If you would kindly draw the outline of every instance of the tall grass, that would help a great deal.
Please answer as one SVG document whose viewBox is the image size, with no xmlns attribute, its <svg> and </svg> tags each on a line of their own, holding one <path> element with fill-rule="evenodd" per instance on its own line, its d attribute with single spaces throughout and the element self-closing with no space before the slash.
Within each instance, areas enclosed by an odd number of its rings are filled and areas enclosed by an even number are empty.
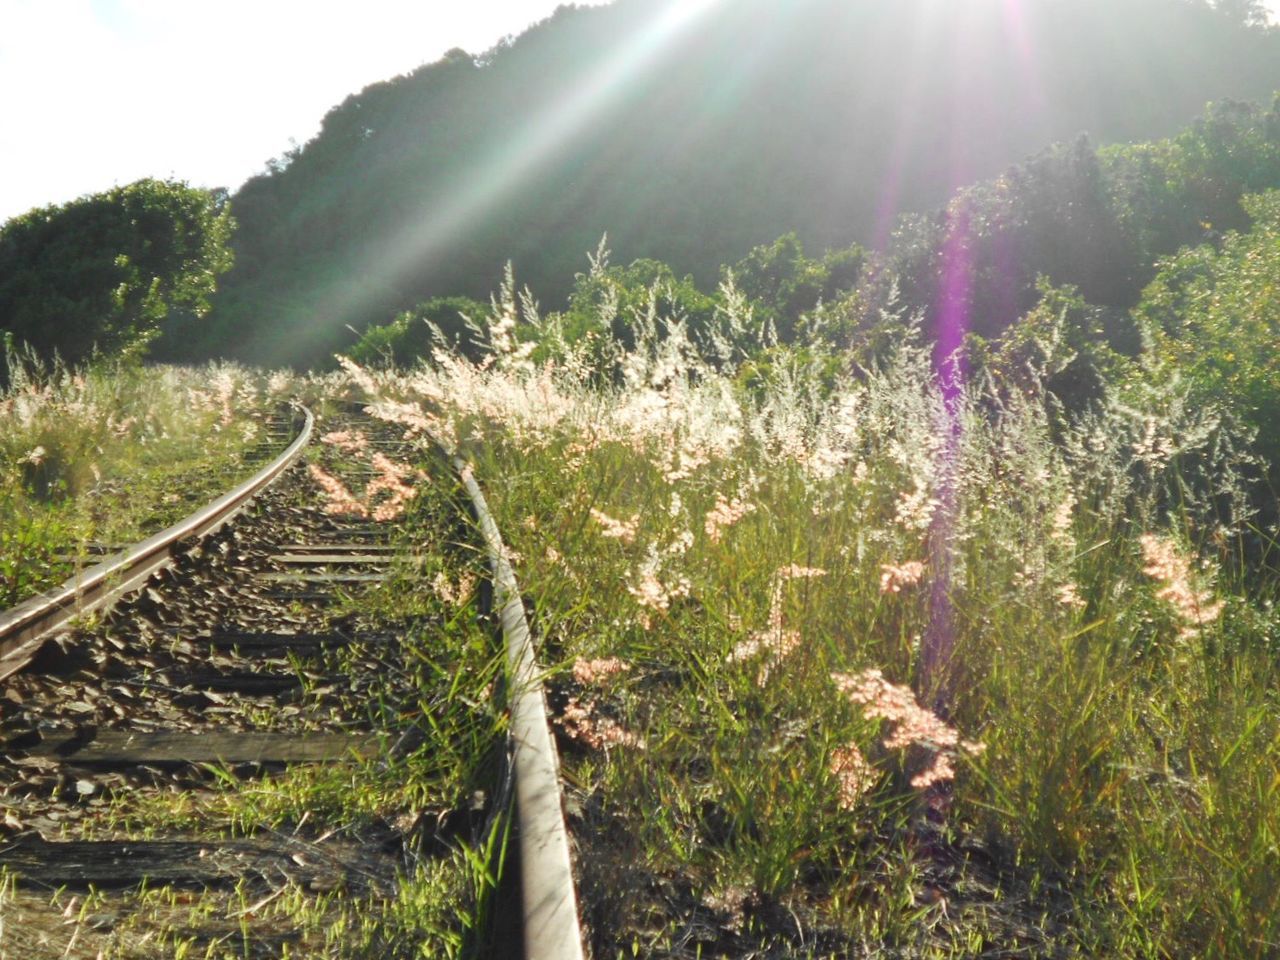
<svg viewBox="0 0 1280 960">
<path fill-rule="evenodd" d="M 1266 957 L 1280 951 L 1280 708 L 1272 574 L 1242 575 L 1237 546 L 1250 530 L 1240 441 L 1227 411 L 1188 404 L 1177 386 L 1120 385 L 1087 416 L 1066 422 L 1043 390 L 940 383 L 927 349 L 909 336 L 874 369 L 859 369 L 815 343 L 791 356 L 772 345 L 772 372 L 741 363 L 750 316 L 732 312 L 699 344 L 678 320 L 641 312 L 629 318 L 637 344 L 566 345 L 555 324 L 506 286 L 480 333 L 490 352 L 478 365 L 448 352 L 406 375 L 348 369 L 348 377 L 378 397 L 373 409 L 415 434 L 430 433 L 474 460 L 514 552 L 549 668 L 596 955 L 694 955 L 694 940 L 710 954 L 778 946 L 839 954 L 889 947 L 931 957 L 1017 950 L 1121 956 Z"/>
<path fill-rule="evenodd" d="M 202 369 L 101 364 L 78 371 L 10 355 L 7 389 L 0 396 L 0 608 L 9 606 L 39 590 L 56 584 L 87 558 L 82 549 L 87 542 L 129 543 L 175 520 L 221 490 L 245 470 L 244 455 L 262 435 L 262 417 L 273 404 L 271 391 L 258 375 L 231 365 L 213 365 Z M 286 385 L 277 377 L 277 391 Z"/>
</svg>

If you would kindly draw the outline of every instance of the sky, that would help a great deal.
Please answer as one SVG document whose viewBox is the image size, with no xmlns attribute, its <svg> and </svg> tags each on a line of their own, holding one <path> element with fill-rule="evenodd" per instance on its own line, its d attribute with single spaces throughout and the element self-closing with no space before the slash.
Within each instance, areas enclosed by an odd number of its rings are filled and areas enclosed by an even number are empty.
<svg viewBox="0 0 1280 960">
<path fill-rule="evenodd" d="M 197 186 L 235 188 L 293 146 L 313 138 L 326 111 L 366 85 L 405 73 L 458 46 L 476 55 L 551 14 L 562 0 L 203 0 L 0 0 L 0 222 L 36 206 L 66 201 L 148 176 L 180 179 Z M 1280 0 L 1267 0 L 1279 20 Z M 605 0 L 576 0 L 580 5 L 597 5 Z"/>
<path fill-rule="evenodd" d="M 149 176 L 180 179 L 197 186 L 235 188 L 277 156 L 315 136 L 325 112 L 368 84 L 406 73 L 458 46 L 476 55 L 549 15 L 565 0 L 265 0 L 0 0 L 0 222 L 37 206 L 63 202 Z M 575 0 L 580 5 L 597 5 L 604 0 Z"/>
</svg>

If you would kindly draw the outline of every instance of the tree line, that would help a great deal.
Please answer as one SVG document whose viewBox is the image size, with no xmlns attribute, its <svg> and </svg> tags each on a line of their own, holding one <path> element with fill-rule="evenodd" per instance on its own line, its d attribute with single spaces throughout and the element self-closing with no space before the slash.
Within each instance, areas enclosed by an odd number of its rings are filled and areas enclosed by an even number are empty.
<svg viewBox="0 0 1280 960">
<path fill-rule="evenodd" d="M 993 337 L 1041 302 L 1041 282 L 1074 287 L 1087 302 L 1118 317 L 1133 308 L 1162 256 L 1251 224 L 1240 197 L 1275 185 L 1276 109 L 1223 99 L 1181 134 L 1176 128 L 1222 90 L 1265 102 L 1280 85 L 1280 31 L 1262 28 L 1258 4 L 1172 0 L 1028 0 L 1015 31 L 1006 4 L 821 0 L 783 7 L 765 0 L 741 0 L 657 43 L 660 0 L 621 0 L 608 8 L 562 8 L 549 20 L 478 58 L 457 51 L 404 77 L 373 85 L 330 111 L 317 138 L 275 162 L 233 195 L 151 180 L 20 216 L 0 227 L 0 328 L 8 339 L 69 360 L 126 350 L 182 361 L 218 355 L 303 366 L 327 362 L 364 332 L 403 355 L 419 328 L 404 318 L 428 314 L 448 325 L 494 288 L 508 260 L 536 296 L 584 326 L 602 279 L 574 280 L 585 256 L 607 232 L 616 264 L 607 276 L 627 297 L 660 285 L 694 324 L 715 307 L 724 264 L 784 345 L 803 336 L 821 302 L 824 336 L 874 345 L 890 298 L 937 324 L 948 258 L 962 250 L 971 276 L 960 304 L 973 336 Z M 1015 163 L 1055 138 L 1059 145 Z"/>
<path fill-rule="evenodd" d="M 207 321 L 184 325 L 176 313 L 156 349 L 175 360 L 215 354 L 276 363 L 324 363 L 352 334 L 431 297 L 488 297 L 507 261 L 545 304 L 564 305 L 584 257 L 607 232 L 617 261 L 655 259 L 706 287 L 750 249 L 793 231 L 806 249 L 884 248 L 899 217 L 944 205 L 956 189 L 993 177 L 1052 142 L 1072 143 L 1084 131 L 1095 145 L 1169 137 L 1215 100 L 1267 101 L 1280 86 L 1280 32 L 1247 25 L 1254 13 L 1188 0 L 1024 0 L 1015 19 L 1004 0 L 815 0 L 789 5 L 770 0 L 735 0 L 677 28 L 664 26 L 665 0 L 621 0 L 606 7 L 564 8 L 520 37 L 477 57 L 456 50 L 437 62 L 354 94 L 326 115 L 319 135 L 248 182 L 230 199 L 239 227 L 233 239 L 235 266 L 224 278 Z"/>
</svg>

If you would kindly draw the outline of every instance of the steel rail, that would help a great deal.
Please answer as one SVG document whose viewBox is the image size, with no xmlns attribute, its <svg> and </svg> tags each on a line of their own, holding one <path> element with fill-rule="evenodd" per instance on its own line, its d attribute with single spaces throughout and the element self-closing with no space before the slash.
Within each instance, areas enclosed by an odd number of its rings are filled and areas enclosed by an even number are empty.
<svg viewBox="0 0 1280 960">
<path fill-rule="evenodd" d="M 524 956 L 529 960 L 582 960 L 584 954 L 555 746 L 550 734 L 545 697 L 529 628 L 514 572 L 506 556 L 500 533 L 468 463 L 456 458 L 453 464 L 470 497 L 486 546 L 493 575 L 494 599 L 506 645 L 510 698 L 510 738 L 513 745 L 523 918 Z"/>
<path fill-rule="evenodd" d="M 211 534 L 242 510 L 249 502 L 297 459 L 310 440 L 315 420 L 309 410 L 299 406 L 304 419 L 297 437 L 281 455 L 240 485 L 174 525 L 78 573 L 62 585 L 0 613 L 0 681 L 27 666 L 45 640 L 77 617 L 105 608 L 144 585 L 153 573 L 169 565 L 191 542 Z"/>
</svg>

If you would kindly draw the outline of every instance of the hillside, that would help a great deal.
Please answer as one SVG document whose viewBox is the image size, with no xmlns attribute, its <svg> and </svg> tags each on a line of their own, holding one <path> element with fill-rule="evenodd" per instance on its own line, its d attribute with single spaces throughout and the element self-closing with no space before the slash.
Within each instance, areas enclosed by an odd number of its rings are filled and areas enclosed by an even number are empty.
<svg viewBox="0 0 1280 960">
<path fill-rule="evenodd" d="M 568 9 L 478 58 L 461 51 L 343 101 L 316 136 L 234 194 L 151 178 L 0 222 L 0 602 L 27 606 L 0 615 L 0 956 L 401 958 L 977 958 L 1280 960 L 1280 55 L 1280 31 L 1262 25 L 1262 0 L 616 0 L 611 7 Z M 125 548 L 233 485 L 289 445 L 272 481 L 210 538 L 179 525 L 165 571 L 91 573 L 97 559 L 150 565 L 154 546 Z M 136 590 L 113 611 L 90 607 L 92 584 Z M 32 607 L 61 613 L 56 632 L 36 634 Z"/>
<path fill-rule="evenodd" d="M 1245 29 L 1204 4 L 1174 0 L 1030 0 L 1016 9 L 999 2 L 816 0 L 784 5 L 768 0 L 735 0 L 679 22 L 660 0 L 621 0 L 608 8 L 562 8 L 553 17 L 478 59 L 459 51 L 403 77 L 368 87 L 329 112 L 318 136 L 234 194 L 236 268 L 224 279 L 212 316 L 198 324 L 172 323 L 160 355 L 179 358 L 215 353 L 268 362 L 316 363 L 362 328 L 430 295 L 488 296 L 508 259 L 540 298 L 557 303 L 606 231 L 617 260 L 656 257 L 705 283 L 752 247 L 794 229 L 808 249 L 884 241 L 898 213 L 940 204 L 958 187 L 992 175 L 1050 143 L 1088 132 L 1096 143 L 1166 136 L 1200 113 L 1206 101 L 1228 97 L 1267 100 L 1280 85 L 1280 33 Z"/>
</svg>

